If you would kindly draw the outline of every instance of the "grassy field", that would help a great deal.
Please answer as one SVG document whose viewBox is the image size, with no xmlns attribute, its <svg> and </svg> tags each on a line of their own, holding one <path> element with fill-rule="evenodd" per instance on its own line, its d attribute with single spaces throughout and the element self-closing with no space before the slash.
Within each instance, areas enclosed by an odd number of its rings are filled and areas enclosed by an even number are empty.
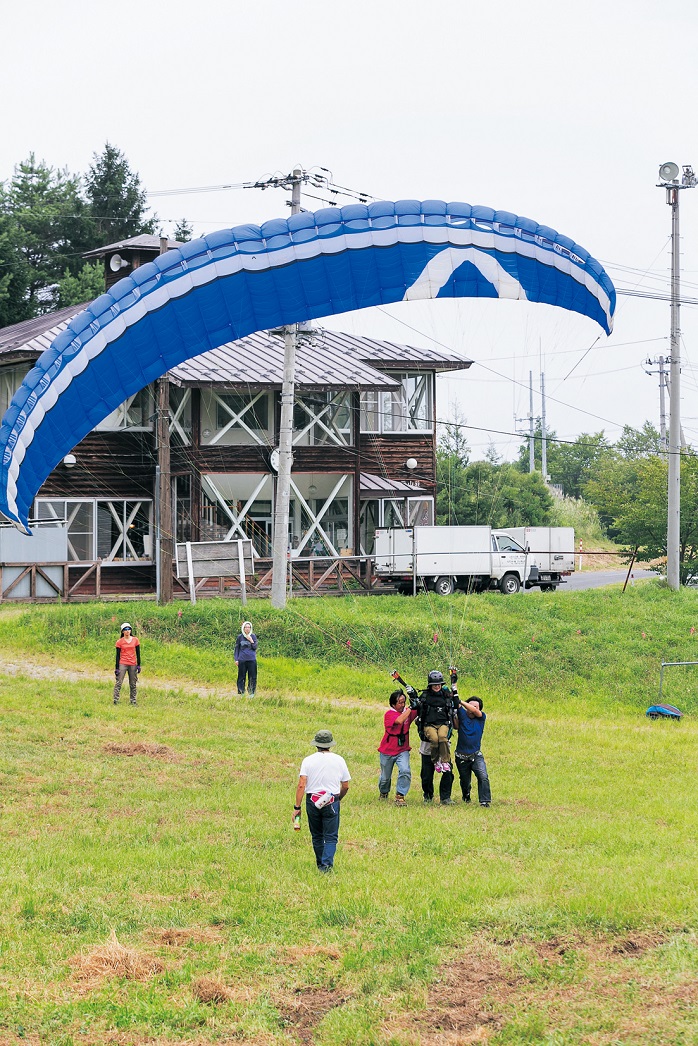
<svg viewBox="0 0 698 1046">
<path fill-rule="evenodd" d="M 452 1046 L 462 1043 L 698 1043 L 696 715 L 676 723 L 648 721 L 643 712 L 656 696 L 659 660 L 697 660 L 698 596 L 649 584 L 620 595 L 617 590 L 521 597 L 331 599 L 301 602 L 283 616 L 261 601 L 247 607 L 261 641 L 259 696 L 253 703 L 235 696 L 231 646 L 243 616 L 230 600 L 177 609 L 146 604 L 0 608 L 0 898 L 0 1043 L 115 1044 L 293 1043 Z M 454 659 L 462 670 L 462 691 L 481 694 L 489 717 L 483 746 L 493 786 L 493 806 L 423 807 L 414 755 L 408 808 L 378 806 L 376 749 L 393 666 L 414 681 Z M 335 876 L 317 876 L 307 831 L 293 833 L 290 818 L 298 767 L 317 728 L 330 727 L 354 777 L 343 814 Z M 144 642 L 139 707 L 111 705 L 112 648 L 125 613 Z M 674 676 L 667 698 L 697 711 L 692 677 Z"/>
</svg>

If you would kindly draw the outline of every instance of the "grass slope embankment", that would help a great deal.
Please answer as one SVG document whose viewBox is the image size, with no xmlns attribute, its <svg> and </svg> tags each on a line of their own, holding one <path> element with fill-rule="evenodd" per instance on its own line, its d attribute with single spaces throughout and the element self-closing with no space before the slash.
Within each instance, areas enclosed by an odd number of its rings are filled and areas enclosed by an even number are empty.
<svg viewBox="0 0 698 1046">
<path fill-rule="evenodd" d="M 0 1041 L 59 1044 L 219 1043 L 417 1044 L 498 1043 L 692 1043 L 698 1041 L 698 980 L 695 758 L 698 729 L 690 716 L 680 724 L 647 721 L 643 711 L 655 694 L 659 659 L 692 660 L 695 593 L 671 594 L 654 585 L 627 592 L 568 593 L 542 598 L 317 600 L 281 615 L 259 602 L 247 607 L 263 646 L 258 700 L 231 699 L 232 644 L 243 616 L 240 605 L 221 601 L 183 610 L 129 604 L 127 615 L 142 639 L 144 668 L 138 709 L 110 704 L 111 653 L 123 610 L 112 605 L 0 610 L 2 656 L 19 674 L 0 677 L 2 720 L 0 755 Z M 424 807 L 419 799 L 417 755 L 413 755 L 413 788 L 407 810 L 377 803 L 377 745 L 391 666 L 417 681 L 433 663 L 444 668 L 453 655 L 485 700 L 489 716 L 484 746 L 494 790 L 493 806 Z M 331 882 L 316 876 L 306 829 L 294 834 L 289 820 L 298 766 L 317 727 L 331 727 L 354 776 L 343 814 L 337 870 Z M 78 682 L 56 674 L 59 667 L 78 672 Z"/>
</svg>

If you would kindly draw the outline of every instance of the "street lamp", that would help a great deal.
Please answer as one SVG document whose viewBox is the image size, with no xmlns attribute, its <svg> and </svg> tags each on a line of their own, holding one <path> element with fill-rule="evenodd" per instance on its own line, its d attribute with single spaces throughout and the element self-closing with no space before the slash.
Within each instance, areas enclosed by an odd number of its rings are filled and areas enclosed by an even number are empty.
<svg viewBox="0 0 698 1046">
<path fill-rule="evenodd" d="M 695 187 L 698 181 L 691 165 L 683 165 L 681 182 L 679 182 L 679 166 L 672 161 L 660 165 L 658 186 L 666 189 L 666 201 L 672 210 L 671 243 L 671 301 L 670 362 L 670 416 L 668 458 L 667 574 L 669 589 L 678 590 L 680 586 L 680 473 L 681 433 L 680 406 L 680 377 L 681 365 L 680 342 L 680 250 L 679 227 L 679 191 L 683 189 Z"/>
</svg>

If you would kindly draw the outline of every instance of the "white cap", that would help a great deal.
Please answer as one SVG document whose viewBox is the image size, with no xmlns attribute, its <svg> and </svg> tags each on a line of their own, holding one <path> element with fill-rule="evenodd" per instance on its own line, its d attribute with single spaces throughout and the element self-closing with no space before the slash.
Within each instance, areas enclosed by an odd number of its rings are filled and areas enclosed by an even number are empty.
<svg viewBox="0 0 698 1046">
<path fill-rule="evenodd" d="M 132 626 L 128 622 L 124 622 L 121 626 L 121 630 L 122 632 L 125 628 L 126 629 L 132 630 Z"/>
</svg>

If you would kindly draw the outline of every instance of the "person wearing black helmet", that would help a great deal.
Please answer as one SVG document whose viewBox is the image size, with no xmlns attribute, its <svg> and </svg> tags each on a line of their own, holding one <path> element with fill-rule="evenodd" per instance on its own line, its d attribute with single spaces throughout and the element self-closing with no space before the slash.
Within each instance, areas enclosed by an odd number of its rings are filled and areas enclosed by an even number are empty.
<svg viewBox="0 0 698 1046">
<path fill-rule="evenodd" d="M 454 714 L 458 704 L 457 691 L 454 687 L 458 676 L 453 669 L 451 675 L 455 692 L 444 686 L 444 676 L 439 670 L 429 671 L 427 688 L 420 697 L 420 717 L 424 738 L 431 744 L 431 758 L 437 772 L 451 772 L 451 758 L 449 740 L 454 723 Z"/>
<path fill-rule="evenodd" d="M 401 678 L 398 672 L 393 672 L 393 678 L 404 686 L 410 699 L 410 707 L 418 712 L 417 725 L 420 739 L 430 743 L 429 755 L 437 772 L 452 773 L 450 750 L 448 742 L 452 728 L 457 725 L 456 711 L 459 704 L 457 689 L 457 670 L 451 666 L 450 673 L 452 689 L 444 686 L 443 674 L 435 669 L 428 674 L 427 688 L 419 694 Z M 428 794 L 425 788 L 425 799 Z M 450 789 L 447 799 L 450 800 Z"/>
</svg>

